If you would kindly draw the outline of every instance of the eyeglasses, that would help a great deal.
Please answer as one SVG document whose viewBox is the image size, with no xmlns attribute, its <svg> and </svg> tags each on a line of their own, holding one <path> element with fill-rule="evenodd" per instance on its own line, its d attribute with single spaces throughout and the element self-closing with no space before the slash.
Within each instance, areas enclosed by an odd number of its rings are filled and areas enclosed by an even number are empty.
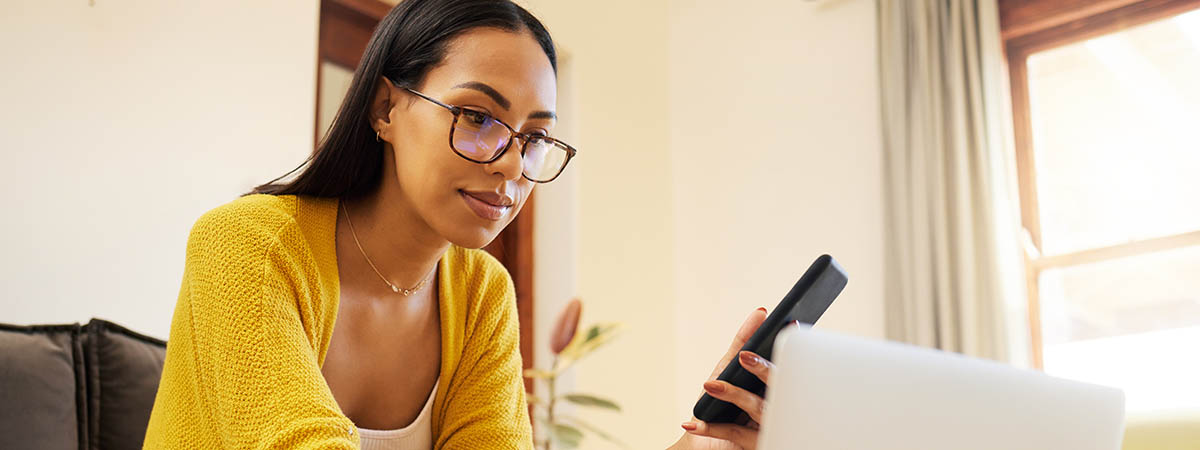
<svg viewBox="0 0 1200 450">
<path fill-rule="evenodd" d="M 531 181 L 539 183 L 548 183 L 560 175 L 568 163 L 576 154 L 577 150 L 562 141 L 544 135 L 518 132 L 503 122 L 482 111 L 461 107 L 448 105 L 410 88 L 405 89 L 421 98 L 447 109 L 453 114 L 449 140 L 451 149 L 460 157 L 476 163 L 490 163 L 500 159 L 512 145 L 514 139 L 521 140 L 522 176 Z"/>
</svg>

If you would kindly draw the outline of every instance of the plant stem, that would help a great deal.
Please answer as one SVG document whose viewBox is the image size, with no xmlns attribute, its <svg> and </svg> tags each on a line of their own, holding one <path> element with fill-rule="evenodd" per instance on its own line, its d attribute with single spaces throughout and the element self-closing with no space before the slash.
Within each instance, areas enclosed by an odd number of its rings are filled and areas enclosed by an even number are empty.
<svg viewBox="0 0 1200 450">
<path fill-rule="evenodd" d="M 548 380 L 548 390 L 549 396 L 547 410 L 547 416 L 550 429 L 549 437 L 546 441 L 546 450 L 550 450 L 553 439 L 555 422 L 554 414 L 556 399 L 555 384 L 557 375 L 552 375 Z M 555 367 L 557 364 L 557 355 L 554 356 L 551 367 Z"/>
</svg>

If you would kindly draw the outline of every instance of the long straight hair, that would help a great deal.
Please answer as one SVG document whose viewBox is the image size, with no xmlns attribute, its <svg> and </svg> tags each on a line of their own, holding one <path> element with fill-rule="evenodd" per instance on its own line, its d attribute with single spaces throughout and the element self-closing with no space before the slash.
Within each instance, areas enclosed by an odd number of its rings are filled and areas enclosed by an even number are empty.
<svg viewBox="0 0 1200 450">
<path fill-rule="evenodd" d="M 416 88 L 431 69 L 443 60 L 448 43 L 456 36 L 470 29 L 482 27 L 496 28 L 514 32 L 528 31 L 545 52 L 555 72 L 557 68 L 556 54 L 552 39 L 543 25 L 525 9 L 509 0 L 404 0 L 392 9 L 377 26 L 355 72 L 349 89 L 343 100 L 327 134 L 310 157 L 295 169 L 245 194 L 302 195 L 321 197 L 355 198 L 371 192 L 381 183 L 384 143 L 376 141 L 368 113 L 378 79 L 383 76 L 397 86 Z M 300 169 L 304 169 L 294 180 L 284 183 L 276 183 Z"/>
</svg>

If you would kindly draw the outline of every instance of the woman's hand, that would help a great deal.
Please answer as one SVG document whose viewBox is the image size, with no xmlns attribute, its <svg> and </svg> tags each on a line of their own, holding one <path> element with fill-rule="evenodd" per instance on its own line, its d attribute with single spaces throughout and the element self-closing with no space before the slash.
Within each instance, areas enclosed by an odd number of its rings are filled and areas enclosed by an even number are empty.
<svg viewBox="0 0 1200 450">
<path fill-rule="evenodd" d="M 745 411 L 749 421 L 744 425 L 730 424 L 710 424 L 693 418 L 681 425 L 686 432 L 671 449 L 738 450 L 752 450 L 756 448 L 759 425 L 765 405 L 764 398 L 723 381 L 716 380 L 717 376 L 734 357 L 738 357 L 741 366 L 769 385 L 771 372 L 774 367 L 772 363 L 751 352 L 739 352 L 746 342 L 765 320 L 767 313 L 764 308 L 758 308 L 746 320 L 739 329 L 728 350 L 718 363 L 704 384 L 704 390 L 712 397 L 732 403 Z"/>
</svg>

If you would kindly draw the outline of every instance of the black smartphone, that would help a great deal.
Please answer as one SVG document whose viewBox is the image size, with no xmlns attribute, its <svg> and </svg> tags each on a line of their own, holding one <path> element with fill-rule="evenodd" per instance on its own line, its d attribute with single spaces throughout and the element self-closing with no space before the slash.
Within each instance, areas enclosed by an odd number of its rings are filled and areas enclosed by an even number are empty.
<svg viewBox="0 0 1200 450">
<path fill-rule="evenodd" d="M 811 325 L 819 319 L 843 289 L 848 281 L 846 271 L 828 254 L 821 256 L 810 266 L 742 348 L 741 351 L 751 351 L 771 361 L 775 338 L 782 328 L 793 321 Z M 711 423 L 737 423 L 744 412 L 735 405 L 704 394 L 694 406 L 693 413 L 696 418 Z M 760 396 L 765 394 L 766 387 L 755 375 L 745 370 L 740 364 L 738 358 L 734 357 L 716 379 L 728 382 Z"/>
</svg>

